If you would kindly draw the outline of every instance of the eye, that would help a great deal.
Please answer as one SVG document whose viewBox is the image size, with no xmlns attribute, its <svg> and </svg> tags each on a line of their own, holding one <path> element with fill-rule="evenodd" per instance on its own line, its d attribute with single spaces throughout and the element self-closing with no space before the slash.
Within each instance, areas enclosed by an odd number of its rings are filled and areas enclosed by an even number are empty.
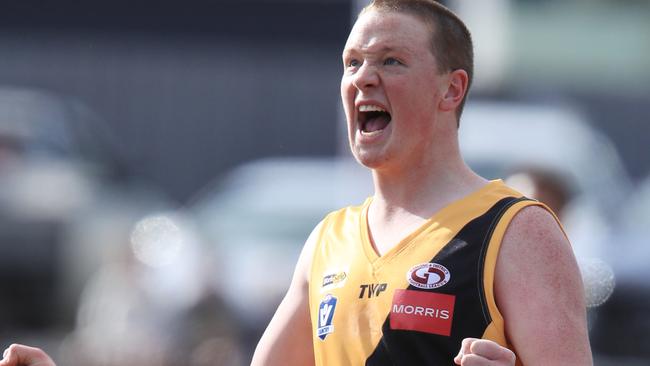
<svg viewBox="0 0 650 366">
<path fill-rule="evenodd" d="M 351 59 L 347 62 L 346 66 L 349 67 L 356 67 L 360 66 L 360 62 L 356 59 Z"/>
<path fill-rule="evenodd" d="M 396 59 L 391 57 L 384 59 L 384 65 L 389 65 L 387 66 L 396 65 L 402 65 L 402 63 Z"/>
</svg>

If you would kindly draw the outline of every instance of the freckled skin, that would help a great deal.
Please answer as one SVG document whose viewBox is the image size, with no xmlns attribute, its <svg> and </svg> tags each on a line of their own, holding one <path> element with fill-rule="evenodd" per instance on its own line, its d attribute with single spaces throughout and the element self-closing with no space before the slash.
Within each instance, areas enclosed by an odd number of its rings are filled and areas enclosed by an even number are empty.
<svg viewBox="0 0 650 366">
<path fill-rule="evenodd" d="M 580 273 L 569 243 L 552 216 L 544 209 L 534 206 L 523 209 L 513 220 L 505 235 L 497 264 L 495 276 L 495 292 L 498 305 L 506 320 L 506 331 L 522 360 L 544 360 L 544 364 L 568 364 L 566 360 L 572 360 L 570 364 L 581 365 L 588 365 L 592 363 L 588 340 L 585 312 L 585 303 Z"/>
</svg>

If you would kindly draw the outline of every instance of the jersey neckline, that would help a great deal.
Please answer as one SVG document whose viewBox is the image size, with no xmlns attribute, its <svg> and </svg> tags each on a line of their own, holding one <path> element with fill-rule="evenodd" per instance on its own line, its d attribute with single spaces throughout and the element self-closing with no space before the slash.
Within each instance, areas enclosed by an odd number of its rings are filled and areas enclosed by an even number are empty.
<svg viewBox="0 0 650 366">
<path fill-rule="evenodd" d="M 494 188 L 505 185 L 501 179 L 490 181 L 481 187 L 456 200 L 451 202 L 433 214 L 430 218 L 417 228 L 402 239 L 383 255 L 379 254 L 370 240 L 368 220 L 368 210 L 373 198 L 372 196 L 367 198 L 362 207 L 359 213 L 360 217 L 359 222 L 360 226 L 361 244 L 366 257 L 373 268 L 378 269 L 385 262 L 389 261 L 400 254 L 400 252 L 409 247 L 411 242 L 434 223 L 440 221 L 446 216 L 454 212 L 457 207 L 461 206 L 465 203 L 493 190 Z"/>
</svg>

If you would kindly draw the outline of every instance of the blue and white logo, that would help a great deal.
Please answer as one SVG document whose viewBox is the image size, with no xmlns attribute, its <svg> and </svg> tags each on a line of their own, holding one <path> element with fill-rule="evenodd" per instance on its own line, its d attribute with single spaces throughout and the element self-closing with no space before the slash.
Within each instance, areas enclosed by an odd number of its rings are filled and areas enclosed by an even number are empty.
<svg viewBox="0 0 650 366">
<path fill-rule="evenodd" d="M 320 339 L 323 340 L 327 337 L 326 336 L 334 331 L 334 327 L 332 323 L 333 318 L 337 302 L 337 298 L 329 294 L 328 294 L 319 305 L 318 318 L 318 323 L 317 334 Z"/>
</svg>

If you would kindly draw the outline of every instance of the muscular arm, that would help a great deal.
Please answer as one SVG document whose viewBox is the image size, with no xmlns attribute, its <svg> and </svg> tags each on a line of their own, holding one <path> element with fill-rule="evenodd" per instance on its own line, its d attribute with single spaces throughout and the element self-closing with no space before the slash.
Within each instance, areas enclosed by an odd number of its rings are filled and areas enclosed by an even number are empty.
<svg viewBox="0 0 650 366">
<path fill-rule="evenodd" d="M 305 244 L 295 269 L 294 275 L 288 291 L 278 308 L 257 346 L 250 366 L 314 365 L 314 360 L 312 340 L 312 331 L 309 313 L 308 292 L 308 280 L 315 243 L 315 233 L 319 230 L 318 226 L 312 233 Z"/>
<path fill-rule="evenodd" d="M 533 206 L 525 208 L 515 216 L 505 234 L 497 262 L 495 277 L 495 291 L 497 303 L 505 320 L 506 335 L 516 350 L 523 365 L 591 365 L 592 361 L 587 330 L 584 292 L 580 273 L 569 243 L 551 214 L 541 207 Z"/>
</svg>

